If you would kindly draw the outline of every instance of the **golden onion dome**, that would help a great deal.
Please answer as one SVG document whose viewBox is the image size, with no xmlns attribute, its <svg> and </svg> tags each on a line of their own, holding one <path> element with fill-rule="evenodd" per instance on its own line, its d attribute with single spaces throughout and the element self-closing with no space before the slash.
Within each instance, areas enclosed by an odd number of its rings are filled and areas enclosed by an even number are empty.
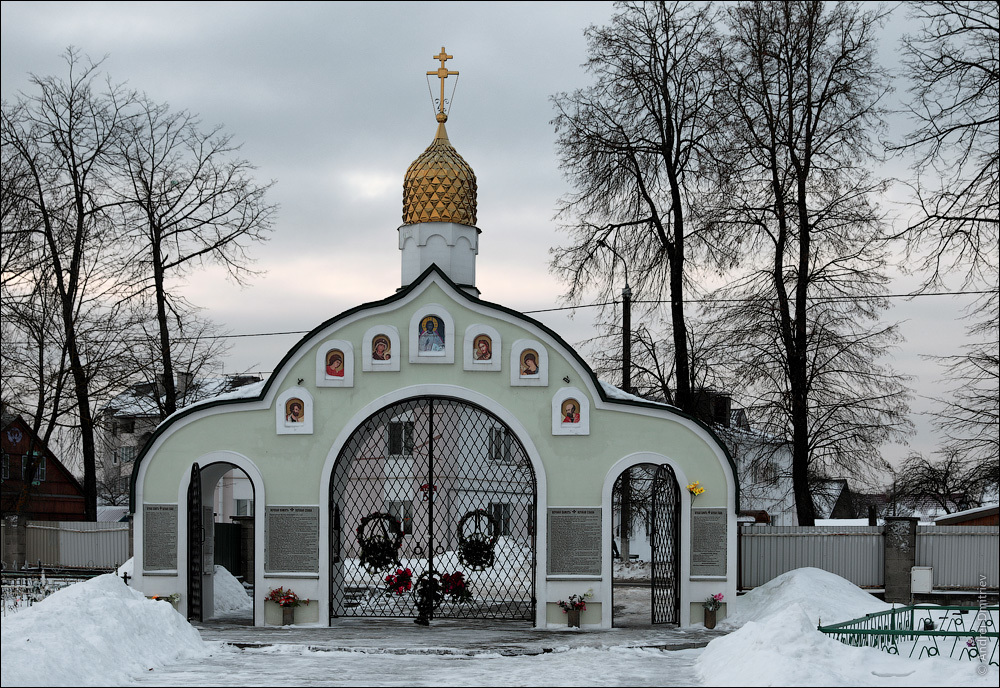
<svg viewBox="0 0 1000 688">
<path fill-rule="evenodd" d="M 451 222 L 475 227 L 477 207 L 477 186 L 475 174 L 471 168 L 450 143 L 445 127 L 446 116 L 443 112 L 436 115 L 439 123 L 434 141 L 409 167 L 404 177 L 403 192 L 403 223 L 407 225 L 428 222 Z"/>
</svg>

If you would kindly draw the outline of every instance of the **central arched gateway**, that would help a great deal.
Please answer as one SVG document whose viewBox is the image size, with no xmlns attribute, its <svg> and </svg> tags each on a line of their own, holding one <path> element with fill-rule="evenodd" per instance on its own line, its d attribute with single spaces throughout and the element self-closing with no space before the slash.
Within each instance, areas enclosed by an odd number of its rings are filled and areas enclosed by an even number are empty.
<svg viewBox="0 0 1000 688">
<path fill-rule="evenodd" d="M 389 405 L 366 419 L 351 435 L 338 456 L 330 483 L 331 616 L 418 617 L 414 590 L 406 585 L 432 569 L 441 577 L 445 598 L 433 614 L 438 617 L 535 620 L 535 593 L 537 485 L 531 463 L 522 443 L 508 425 L 486 410 L 469 402 L 443 397 L 417 397 Z"/>
</svg>

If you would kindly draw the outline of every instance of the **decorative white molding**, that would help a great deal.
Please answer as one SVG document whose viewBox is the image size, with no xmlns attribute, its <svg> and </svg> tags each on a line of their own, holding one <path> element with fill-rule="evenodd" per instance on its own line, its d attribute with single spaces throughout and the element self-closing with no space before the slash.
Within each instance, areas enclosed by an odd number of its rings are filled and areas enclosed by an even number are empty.
<svg viewBox="0 0 1000 688">
<path fill-rule="evenodd" d="M 587 395 L 580 389 L 573 387 L 565 387 L 558 390 L 552 398 L 552 434 L 559 436 L 584 436 L 590 434 L 590 404 Z M 567 402 L 573 402 L 574 410 L 570 409 Z M 573 420 L 567 420 L 566 414 L 571 414 Z"/>
<path fill-rule="evenodd" d="M 332 339 L 324 342 L 317 348 L 316 359 L 316 387 L 354 387 L 354 353 L 353 344 L 346 340 Z M 343 376 L 328 375 L 326 356 L 332 349 L 339 349 L 343 354 Z"/>
<path fill-rule="evenodd" d="M 525 339 L 514 341 L 510 351 L 510 386 L 543 387 L 548 387 L 548 377 L 549 365 L 547 348 L 538 341 Z M 537 353 L 538 374 L 534 375 L 521 375 L 521 355 L 526 349 L 530 349 Z"/>
<path fill-rule="evenodd" d="M 453 318 L 443 305 L 437 304 L 429 304 L 415 310 L 411 318 L 408 333 L 409 362 L 421 364 L 454 364 L 454 354 L 455 326 Z M 421 340 L 422 325 L 424 320 L 431 316 L 435 317 L 438 321 L 438 334 L 443 326 L 444 334 L 438 336 L 436 340 L 429 335 L 425 335 L 424 341 Z"/>
<path fill-rule="evenodd" d="M 401 351 L 399 334 L 397 328 L 391 325 L 376 325 L 367 330 L 362 341 L 362 346 L 359 353 L 362 363 L 362 371 L 367 372 L 399 372 Z M 390 341 L 389 353 L 391 357 L 386 361 L 373 359 L 373 340 L 380 335 L 386 336 Z"/>
<path fill-rule="evenodd" d="M 276 433 L 280 435 L 308 435 L 313 433 L 313 418 L 314 414 L 313 399 L 307 388 L 296 386 L 290 388 L 279 394 L 276 400 L 275 407 Z M 290 419 L 289 415 L 292 411 L 291 407 L 296 399 L 302 402 L 301 416 L 302 420 L 298 422 Z"/>
<path fill-rule="evenodd" d="M 464 371 L 502 371 L 502 341 L 501 336 L 495 328 L 484 324 L 473 324 L 466 329 L 462 351 Z M 476 353 L 477 349 L 476 340 L 482 335 L 489 337 L 491 342 L 491 358 L 487 360 L 476 360 Z"/>
<path fill-rule="evenodd" d="M 401 283 L 403 287 L 408 286 L 434 263 L 453 281 L 460 286 L 472 287 L 475 296 L 476 260 L 479 230 L 471 226 L 448 222 L 426 222 L 398 227 L 399 248 L 401 252 Z"/>
</svg>

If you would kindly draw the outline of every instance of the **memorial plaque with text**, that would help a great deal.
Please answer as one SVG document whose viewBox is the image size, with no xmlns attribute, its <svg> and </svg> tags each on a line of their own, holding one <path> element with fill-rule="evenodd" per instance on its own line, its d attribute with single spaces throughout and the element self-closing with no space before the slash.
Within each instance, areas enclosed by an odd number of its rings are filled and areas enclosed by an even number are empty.
<svg viewBox="0 0 1000 688">
<path fill-rule="evenodd" d="M 143 570 L 147 571 L 168 570 L 177 570 L 177 504 L 145 504 L 143 508 Z"/>
<path fill-rule="evenodd" d="M 601 508 L 549 508 L 548 513 L 548 550 L 547 571 L 549 575 L 582 575 L 601 576 Z"/>
<path fill-rule="evenodd" d="M 726 508 L 694 508 L 692 512 L 691 576 L 727 576 L 727 530 L 728 516 Z"/>
<path fill-rule="evenodd" d="M 267 572 L 319 572 L 319 506 L 267 506 L 266 513 L 267 542 L 265 568 Z"/>
</svg>

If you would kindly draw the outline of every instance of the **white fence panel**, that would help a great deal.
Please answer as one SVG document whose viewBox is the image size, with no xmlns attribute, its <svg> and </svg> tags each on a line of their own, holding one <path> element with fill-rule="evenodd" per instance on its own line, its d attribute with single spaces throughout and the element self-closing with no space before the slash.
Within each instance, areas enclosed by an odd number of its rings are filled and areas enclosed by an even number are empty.
<svg viewBox="0 0 1000 688">
<path fill-rule="evenodd" d="M 998 573 L 1000 558 L 1000 530 L 995 526 L 917 526 L 916 565 L 933 567 L 933 589 L 952 589 L 975 590 L 981 587 L 996 590 L 1000 581 Z"/>
<path fill-rule="evenodd" d="M 110 568 L 119 566 L 129 558 L 129 525 L 121 523 L 85 522 L 68 521 L 64 522 L 29 521 L 27 527 L 27 562 L 33 565 L 40 561 L 43 566 L 68 567 Z"/>
<path fill-rule="evenodd" d="M 882 541 L 882 526 L 829 526 L 813 527 L 791 526 L 751 526 L 740 528 L 740 545 L 741 589 L 748 589 L 759 586 L 788 571 L 804 567 L 815 567 L 837 574 L 861 587 L 882 588 L 884 584 L 884 557 Z"/>
</svg>

